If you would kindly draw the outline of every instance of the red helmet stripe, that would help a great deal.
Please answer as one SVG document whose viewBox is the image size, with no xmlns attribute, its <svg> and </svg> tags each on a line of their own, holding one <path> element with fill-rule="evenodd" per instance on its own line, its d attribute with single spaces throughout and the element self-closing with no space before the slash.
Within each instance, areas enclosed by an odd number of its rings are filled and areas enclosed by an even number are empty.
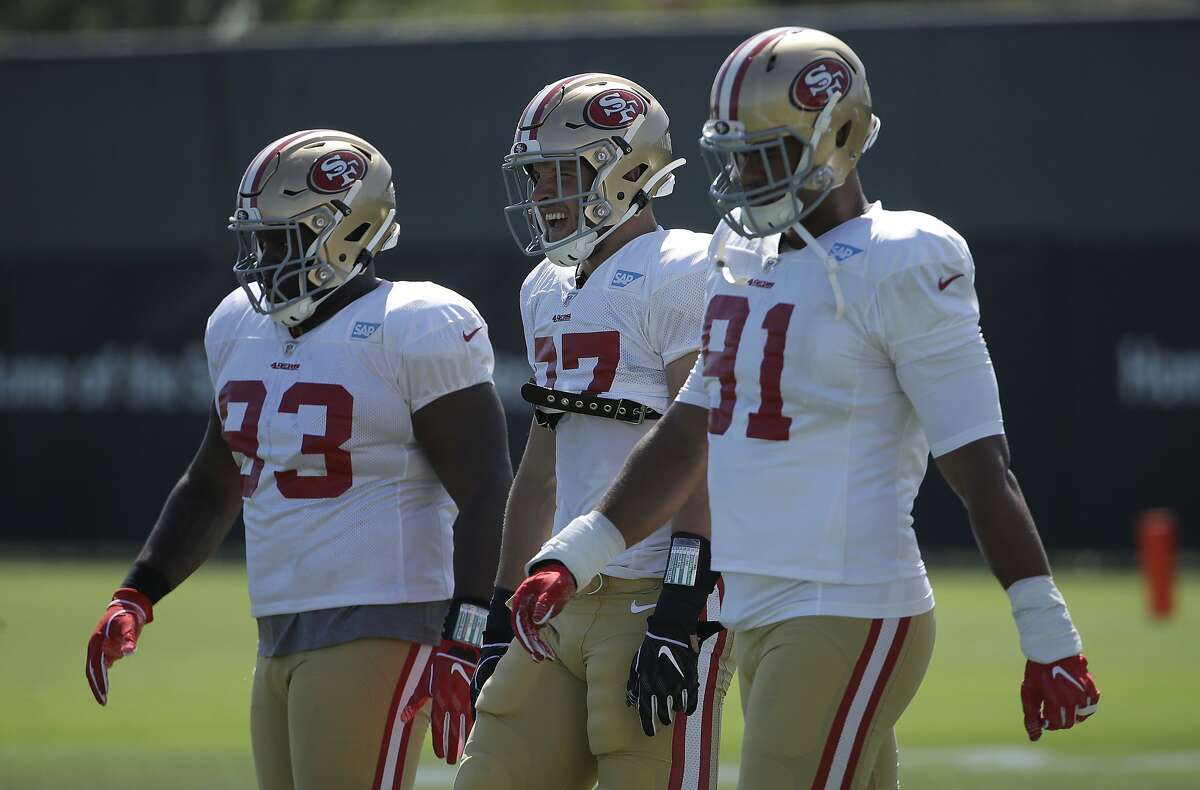
<svg viewBox="0 0 1200 790">
<path fill-rule="evenodd" d="M 522 115 L 517 131 L 516 140 L 537 140 L 538 128 L 549 105 L 558 92 L 569 83 L 580 78 L 590 76 L 591 73 L 582 73 L 568 77 L 545 87 L 530 101 Z"/>
<path fill-rule="evenodd" d="M 269 163 L 288 145 L 304 135 L 313 134 L 316 130 L 304 130 L 284 137 L 263 149 L 255 158 L 247 169 L 242 181 L 239 191 L 243 194 L 256 195 L 261 189 L 261 180 L 265 175 Z"/>
<path fill-rule="evenodd" d="M 727 57 L 721 66 L 714 81 L 710 96 L 711 112 L 714 117 L 718 117 L 721 93 L 731 64 L 732 64 L 741 50 L 756 37 L 751 37 L 737 46 Z"/>
<path fill-rule="evenodd" d="M 743 81 L 751 63 L 756 55 L 768 46 L 794 30 L 794 28 L 782 28 L 771 31 L 761 37 L 757 43 L 744 54 L 739 64 L 731 86 L 727 110 L 729 120 L 738 120 L 738 102 Z"/>
</svg>

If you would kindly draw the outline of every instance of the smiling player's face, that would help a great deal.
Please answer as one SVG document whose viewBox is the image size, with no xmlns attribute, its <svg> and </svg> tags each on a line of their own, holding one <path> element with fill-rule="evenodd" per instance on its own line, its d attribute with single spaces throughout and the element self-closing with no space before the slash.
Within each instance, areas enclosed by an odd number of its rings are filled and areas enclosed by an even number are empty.
<svg viewBox="0 0 1200 790">
<path fill-rule="evenodd" d="M 580 226 L 581 201 L 572 198 L 589 189 L 595 177 L 595 170 L 581 159 L 539 162 L 526 168 L 535 185 L 532 194 L 546 224 L 549 241 L 558 241 L 575 232 Z"/>
</svg>

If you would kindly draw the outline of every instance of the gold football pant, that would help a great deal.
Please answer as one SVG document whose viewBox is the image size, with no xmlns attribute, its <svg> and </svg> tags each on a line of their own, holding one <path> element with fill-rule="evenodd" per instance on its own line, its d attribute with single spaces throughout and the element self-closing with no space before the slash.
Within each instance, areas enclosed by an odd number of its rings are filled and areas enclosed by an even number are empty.
<svg viewBox="0 0 1200 790">
<path fill-rule="evenodd" d="M 662 586 L 659 579 L 626 580 L 603 576 L 583 593 L 576 595 L 545 629 L 545 638 L 559 660 L 536 663 L 514 642 L 482 690 L 477 705 L 477 716 L 454 787 L 458 790 L 588 790 L 598 783 L 600 790 L 712 790 L 716 788 L 721 708 L 732 673 L 730 635 L 725 631 L 703 642 L 699 665 L 700 698 L 696 712 L 660 729 L 654 737 L 644 735 L 636 709 L 625 706 L 626 686 L 630 665 L 642 642 L 647 622 Z M 704 616 L 716 620 L 719 593 L 715 591 Z"/>
<path fill-rule="evenodd" d="M 360 639 L 335 646 L 271 658 L 259 657 L 255 668 L 251 709 L 252 747 L 260 790 L 408 790 L 412 787 L 421 747 L 429 722 L 428 705 L 408 723 L 400 721 L 400 713 L 419 680 L 432 653 L 432 647 L 391 639 Z"/>
<path fill-rule="evenodd" d="M 932 653 L 935 629 L 933 611 L 918 616 L 878 619 L 820 616 L 800 617 L 737 633 L 736 651 L 745 724 L 738 785 L 741 790 L 807 789 L 818 790 L 894 790 L 898 787 L 897 750 L 893 727 L 921 684 Z"/>
</svg>

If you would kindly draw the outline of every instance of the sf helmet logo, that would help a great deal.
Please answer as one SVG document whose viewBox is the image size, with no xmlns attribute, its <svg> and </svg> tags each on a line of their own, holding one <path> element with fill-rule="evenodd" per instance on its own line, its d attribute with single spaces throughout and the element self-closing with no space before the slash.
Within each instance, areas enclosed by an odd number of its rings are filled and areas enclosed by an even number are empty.
<svg viewBox="0 0 1200 790">
<path fill-rule="evenodd" d="M 848 66 L 837 58 L 822 58 L 809 64 L 798 74 L 792 85 L 791 99 L 797 107 L 807 110 L 820 110 L 826 106 L 836 92 L 846 96 L 852 83 L 852 74 Z"/>
<path fill-rule="evenodd" d="M 615 89 L 598 94 L 589 101 L 584 110 L 585 121 L 591 126 L 602 129 L 618 129 L 628 127 L 638 116 L 646 113 L 646 101 L 636 93 L 625 89 Z"/>
<path fill-rule="evenodd" d="M 309 172 L 308 181 L 310 188 L 319 193 L 328 194 L 340 193 L 348 189 L 354 182 L 362 179 L 368 170 L 365 158 L 357 152 L 346 150 L 339 150 L 325 154 L 315 161 Z"/>
</svg>

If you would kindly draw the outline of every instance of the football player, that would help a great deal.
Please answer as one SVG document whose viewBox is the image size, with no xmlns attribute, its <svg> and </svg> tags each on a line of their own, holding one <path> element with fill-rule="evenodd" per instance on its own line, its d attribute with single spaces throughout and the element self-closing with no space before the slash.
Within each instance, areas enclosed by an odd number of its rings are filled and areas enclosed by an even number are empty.
<svg viewBox="0 0 1200 790">
<path fill-rule="evenodd" d="M 571 522 L 539 551 L 512 604 L 518 621 L 535 630 L 561 610 L 578 584 L 669 517 L 706 472 L 712 517 L 712 564 L 726 583 L 720 620 L 735 632 L 745 719 L 740 788 L 896 788 L 898 751 L 892 729 L 922 681 L 934 642 L 934 600 L 912 526 L 911 508 L 931 452 L 945 478 L 963 501 L 982 553 L 1009 596 L 1026 663 L 1020 694 L 1028 738 L 1071 727 L 1096 712 L 1099 696 L 1025 500 L 1011 469 L 994 372 L 980 329 L 973 260 L 962 236 L 931 215 L 891 210 L 865 199 L 856 167 L 878 132 L 863 63 L 843 41 L 814 29 L 776 28 L 753 36 L 730 53 L 715 78 L 700 147 L 714 168 L 710 196 L 723 220 L 713 237 L 702 358 L 656 431 L 642 440 L 597 509 Z"/>
<path fill-rule="evenodd" d="M 559 619 L 538 634 L 526 629 L 521 649 L 508 649 L 515 635 L 505 603 L 524 574 L 524 564 L 553 532 L 593 509 L 634 444 L 649 431 L 687 377 L 698 351 L 709 235 L 658 227 L 651 202 L 673 191 L 672 171 L 684 162 L 673 158 L 666 111 L 645 88 L 616 75 L 588 73 L 556 81 L 539 91 L 524 109 L 503 167 L 511 204 L 505 212 L 520 248 L 540 260 L 521 287 L 520 307 L 533 379 L 522 390 L 534 409 L 528 441 L 507 506 L 501 562 L 476 683 L 478 718 L 454 786 L 460 790 L 630 788 L 715 788 L 721 706 L 731 675 L 729 641 L 723 634 L 699 644 L 700 619 L 716 620 L 720 600 L 711 575 L 682 626 L 670 621 L 658 628 L 661 613 L 691 605 L 689 586 L 681 600 L 663 580 L 671 541 L 698 541 L 691 533 L 708 533 L 703 485 L 669 525 L 665 516 L 654 531 L 578 579 Z M 641 676 L 631 663 L 650 630 L 668 649 L 641 657 L 642 664 L 662 662 L 688 680 L 687 718 L 639 721 L 635 708 L 653 710 L 653 689 L 641 694 Z"/>
<path fill-rule="evenodd" d="M 257 618 L 259 643 L 251 700 L 251 735 L 259 788 L 411 788 L 429 717 L 437 756 L 456 763 L 472 721 L 469 686 L 476 664 L 499 547 L 502 510 L 511 480 L 503 413 L 492 383 L 493 357 L 486 325 L 472 304 L 456 293 L 428 282 L 391 282 L 375 276 L 374 257 L 395 245 L 398 232 L 391 166 L 378 149 L 357 136 L 329 129 L 291 133 L 260 150 L 244 174 L 229 227 L 240 242 L 234 273 L 240 285 L 219 304 L 208 322 L 204 343 L 216 396 L 199 452 L 169 496 L 153 531 L 88 643 L 86 675 L 97 702 L 107 704 L 111 664 L 135 651 L 142 628 L 153 621 L 155 604 L 200 566 L 220 544 L 241 509 L 244 518 L 251 613 Z"/>
</svg>

